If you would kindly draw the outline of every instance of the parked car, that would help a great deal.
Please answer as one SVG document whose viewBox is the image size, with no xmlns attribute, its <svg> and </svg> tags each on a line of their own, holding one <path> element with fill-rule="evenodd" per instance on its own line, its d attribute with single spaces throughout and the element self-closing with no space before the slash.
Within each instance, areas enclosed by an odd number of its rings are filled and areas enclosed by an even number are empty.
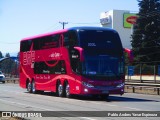
<svg viewBox="0 0 160 120">
<path fill-rule="evenodd" d="M 0 73 L 0 82 L 5 83 L 5 77 L 3 73 L 2 72 L 1 70 Z"/>
</svg>

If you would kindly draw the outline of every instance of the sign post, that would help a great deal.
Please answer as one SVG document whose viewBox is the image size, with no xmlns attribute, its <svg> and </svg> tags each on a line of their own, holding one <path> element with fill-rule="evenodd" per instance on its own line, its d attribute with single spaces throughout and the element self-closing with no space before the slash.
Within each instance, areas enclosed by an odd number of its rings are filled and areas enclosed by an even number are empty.
<svg viewBox="0 0 160 120">
<path fill-rule="evenodd" d="M 128 66 L 128 82 L 129 80 L 129 76 L 130 78 L 131 80 L 131 76 L 135 75 L 134 74 L 134 66 Z"/>
<path fill-rule="evenodd" d="M 160 65 L 158 65 L 158 76 L 160 76 Z"/>
</svg>

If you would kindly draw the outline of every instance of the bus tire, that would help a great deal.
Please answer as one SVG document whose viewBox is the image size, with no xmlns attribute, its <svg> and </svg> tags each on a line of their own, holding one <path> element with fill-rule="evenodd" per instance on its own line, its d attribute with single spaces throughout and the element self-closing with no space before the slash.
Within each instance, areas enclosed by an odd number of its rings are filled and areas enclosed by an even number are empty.
<svg viewBox="0 0 160 120">
<path fill-rule="evenodd" d="M 42 90 L 38 90 L 37 93 L 40 94 L 44 94 L 44 91 Z"/>
<path fill-rule="evenodd" d="M 31 90 L 34 95 L 35 93 L 36 95 L 37 91 L 35 87 L 35 81 L 33 79 L 31 86 Z"/>
<path fill-rule="evenodd" d="M 57 96 L 59 97 L 63 97 L 63 87 L 61 83 L 59 81 L 57 88 Z"/>
<path fill-rule="evenodd" d="M 27 82 L 27 91 L 30 93 L 32 93 L 32 87 L 31 82 Z"/>
<path fill-rule="evenodd" d="M 68 81 L 65 85 L 65 96 L 68 98 L 72 97 L 71 96 L 70 91 L 70 87 Z"/>
</svg>

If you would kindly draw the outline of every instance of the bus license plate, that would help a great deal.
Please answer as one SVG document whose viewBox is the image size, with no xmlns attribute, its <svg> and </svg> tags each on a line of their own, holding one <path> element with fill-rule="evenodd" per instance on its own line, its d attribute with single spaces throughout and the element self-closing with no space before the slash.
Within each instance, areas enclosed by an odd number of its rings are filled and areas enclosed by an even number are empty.
<svg viewBox="0 0 160 120">
<path fill-rule="evenodd" d="M 110 93 L 107 91 L 102 91 L 102 93 Z"/>
</svg>

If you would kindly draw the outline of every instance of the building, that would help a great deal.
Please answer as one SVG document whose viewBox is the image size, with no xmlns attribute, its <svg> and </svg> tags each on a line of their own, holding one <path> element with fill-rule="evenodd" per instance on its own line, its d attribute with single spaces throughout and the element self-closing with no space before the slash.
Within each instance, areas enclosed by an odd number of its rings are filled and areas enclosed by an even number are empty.
<svg viewBox="0 0 160 120">
<path fill-rule="evenodd" d="M 107 27 L 115 29 L 119 34 L 122 41 L 123 47 L 126 48 L 131 48 L 131 41 L 132 27 L 135 22 L 137 17 L 135 13 L 130 13 L 130 11 L 124 10 L 111 10 L 107 12 L 102 12 L 100 15 L 100 22 L 102 27 Z"/>
</svg>

